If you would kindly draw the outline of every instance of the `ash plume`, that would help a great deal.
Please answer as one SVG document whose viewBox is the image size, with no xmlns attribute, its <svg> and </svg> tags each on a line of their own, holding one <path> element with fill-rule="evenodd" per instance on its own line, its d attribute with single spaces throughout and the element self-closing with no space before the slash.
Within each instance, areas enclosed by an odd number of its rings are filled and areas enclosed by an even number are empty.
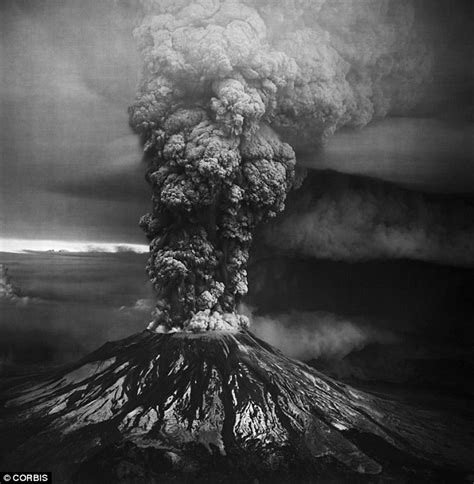
<svg viewBox="0 0 474 484">
<path fill-rule="evenodd" d="M 247 318 L 236 314 L 236 305 L 247 291 L 246 267 L 254 229 L 260 224 L 283 210 L 286 196 L 294 183 L 295 151 L 318 145 L 341 126 L 360 127 L 377 117 L 410 112 L 418 103 L 430 76 L 432 54 L 417 30 L 414 2 L 389 0 L 245 2 L 239 0 L 179 2 L 143 0 L 144 15 L 135 33 L 144 62 L 143 75 L 135 103 L 130 109 L 130 124 L 142 140 L 149 167 L 147 178 L 153 190 L 152 211 L 140 220 L 150 242 L 150 257 L 147 269 L 159 297 L 151 327 L 166 331 L 173 329 L 223 329 L 247 325 Z"/>
</svg>

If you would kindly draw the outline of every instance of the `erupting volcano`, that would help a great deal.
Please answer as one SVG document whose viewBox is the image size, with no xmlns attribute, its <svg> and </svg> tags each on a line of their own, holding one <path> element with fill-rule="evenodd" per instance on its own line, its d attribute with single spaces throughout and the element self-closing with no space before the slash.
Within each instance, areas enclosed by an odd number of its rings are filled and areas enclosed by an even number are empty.
<svg viewBox="0 0 474 484">
<path fill-rule="evenodd" d="M 416 476 L 429 480 L 443 475 L 458 476 L 474 467 L 469 448 L 469 428 L 463 420 L 414 409 L 350 388 L 288 357 L 251 335 L 248 318 L 236 310 L 248 290 L 246 269 L 255 228 L 283 210 L 288 192 L 297 188 L 304 175 L 296 170 L 298 156 L 323 145 L 326 138 L 342 127 L 361 128 L 373 119 L 392 114 L 408 114 L 422 102 L 431 80 L 432 52 L 416 15 L 415 2 L 394 0 L 195 1 L 143 0 L 141 18 L 134 33 L 145 63 L 137 97 L 129 112 L 131 125 L 142 141 L 152 199 L 151 211 L 139 221 L 151 245 L 147 271 L 158 296 L 152 320 L 145 332 L 106 345 L 74 365 L 30 378 L 13 379 L 2 386 L 2 400 L 6 413 L 0 424 L 5 461 L 10 468 L 48 468 L 63 482 L 122 482 L 173 482 L 178 478 L 236 480 L 287 478 L 289 482 L 322 479 L 362 479 L 361 475 L 406 481 Z"/>
</svg>

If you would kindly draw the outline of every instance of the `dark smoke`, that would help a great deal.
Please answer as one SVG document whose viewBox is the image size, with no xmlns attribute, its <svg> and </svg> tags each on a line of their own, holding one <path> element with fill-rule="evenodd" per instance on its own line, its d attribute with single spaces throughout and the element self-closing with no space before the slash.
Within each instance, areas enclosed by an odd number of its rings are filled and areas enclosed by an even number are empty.
<svg viewBox="0 0 474 484">
<path fill-rule="evenodd" d="M 224 329 L 247 324 L 247 318 L 235 314 L 236 305 L 247 291 L 247 264 L 254 228 L 283 209 L 287 193 L 294 183 L 295 153 L 286 140 L 296 149 L 319 145 L 339 127 L 361 127 L 373 119 L 392 113 L 409 113 L 417 104 L 430 77 L 432 54 L 417 32 L 414 2 L 397 0 L 257 2 L 219 1 L 173 2 L 144 0 L 143 5 L 145 14 L 136 34 L 144 62 L 143 76 L 136 101 L 130 109 L 130 123 L 141 137 L 149 166 L 148 180 L 153 190 L 153 209 L 140 222 L 150 241 L 150 257 L 147 269 L 158 296 L 153 325 L 161 330 L 182 329 Z"/>
</svg>

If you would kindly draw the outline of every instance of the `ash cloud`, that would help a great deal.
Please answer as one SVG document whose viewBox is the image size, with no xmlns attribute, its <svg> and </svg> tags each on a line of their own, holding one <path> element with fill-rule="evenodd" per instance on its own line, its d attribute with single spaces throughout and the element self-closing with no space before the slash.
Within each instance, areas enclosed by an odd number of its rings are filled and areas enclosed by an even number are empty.
<svg viewBox="0 0 474 484">
<path fill-rule="evenodd" d="M 135 33 L 144 62 L 143 76 L 135 103 L 130 109 L 130 125 L 141 138 L 149 167 L 148 180 L 153 190 L 153 209 L 140 221 L 150 241 L 151 253 L 147 269 L 158 296 L 153 325 L 166 329 L 219 327 L 234 317 L 236 326 L 245 326 L 245 321 L 235 314 L 236 305 L 247 291 L 247 263 L 254 230 L 260 224 L 283 210 L 286 194 L 294 185 L 295 150 L 319 146 L 340 127 L 362 127 L 372 120 L 391 114 L 407 114 L 417 107 L 431 79 L 433 53 L 418 24 L 415 2 L 387 0 L 379 1 L 349 1 L 241 2 L 237 0 L 182 2 L 145 1 L 143 18 Z"/>
<path fill-rule="evenodd" d="M 474 247 L 472 243 L 474 235 L 474 200 L 465 198 L 443 197 L 403 189 L 396 186 L 372 180 L 327 173 L 317 173 L 312 176 L 301 190 L 295 193 L 286 212 L 262 230 L 262 238 L 267 245 L 281 251 L 318 258 L 353 261 L 388 258 L 404 258 L 470 267 L 474 265 Z"/>
</svg>

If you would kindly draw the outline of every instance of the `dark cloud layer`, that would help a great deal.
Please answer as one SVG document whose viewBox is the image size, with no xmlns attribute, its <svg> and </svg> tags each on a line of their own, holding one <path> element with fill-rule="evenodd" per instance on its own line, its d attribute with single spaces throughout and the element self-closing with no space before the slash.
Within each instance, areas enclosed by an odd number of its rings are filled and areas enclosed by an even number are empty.
<svg viewBox="0 0 474 484">
<path fill-rule="evenodd" d="M 351 262 L 298 257 L 278 256 L 265 249 L 260 252 L 257 247 L 249 270 L 249 282 L 250 290 L 247 300 L 248 304 L 257 308 L 260 315 L 276 315 L 293 311 L 302 311 L 312 313 L 318 311 L 346 316 L 351 321 L 374 321 L 379 328 L 406 333 L 415 333 L 427 343 L 434 338 L 441 338 L 446 344 L 450 341 L 468 346 L 474 343 L 474 328 L 471 323 L 474 306 L 471 289 L 474 285 L 474 270 L 407 260 L 387 260 Z"/>
<path fill-rule="evenodd" d="M 359 174 L 386 180 L 415 189 L 433 192 L 445 192 L 464 194 L 474 193 L 474 124 L 458 119 L 413 118 L 395 117 L 372 123 L 361 130 L 342 130 L 329 140 L 324 149 L 306 154 L 302 154 L 298 159 L 300 164 L 310 169 L 330 169 L 351 174 Z"/>
<path fill-rule="evenodd" d="M 294 193 L 288 202 L 286 211 L 263 229 L 262 234 L 264 240 L 269 246 L 289 254 L 349 261 L 390 258 L 399 259 L 404 258 L 422 260 L 446 264 L 474 266 L 474 202 L 472 198 L 430 194 L 407 190 L 391 184 L 365 178 L 360 178 L 329 172 L 312 172 L 302 187 Z"/>
</svg>

